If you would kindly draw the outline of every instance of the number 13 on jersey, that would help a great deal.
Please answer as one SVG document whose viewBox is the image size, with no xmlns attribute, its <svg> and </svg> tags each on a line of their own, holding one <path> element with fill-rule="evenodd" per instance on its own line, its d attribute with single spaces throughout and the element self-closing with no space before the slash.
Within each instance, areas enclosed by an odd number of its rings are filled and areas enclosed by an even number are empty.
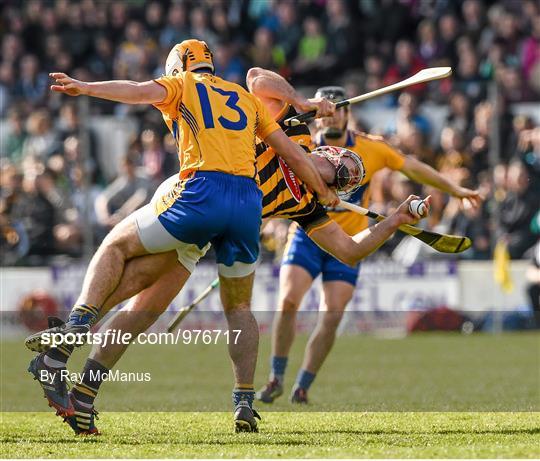
<svg viewBox="0 0 540 461">
<path fill-rule="evenodd" d="M 227 98 L 225 105 L 235 111 L 238 115 L 238 120 L 231 120 L 221 115 L 217 119 L 220 125 L 224 128 L 230 130 L 239 131 L 245 129 L 247 125 L 247 117 L 245 113 L 237 104 L 239 100 L 238 92 L 224 90 L 210 85 L 210 89 L 214 92 L 222 96 Z M 196 87 L 200 102 L 205 127 L 206 129 L 215 128 L 214 118 L 207 87 L 202 83 L 196 83 Z"/>
</svg>

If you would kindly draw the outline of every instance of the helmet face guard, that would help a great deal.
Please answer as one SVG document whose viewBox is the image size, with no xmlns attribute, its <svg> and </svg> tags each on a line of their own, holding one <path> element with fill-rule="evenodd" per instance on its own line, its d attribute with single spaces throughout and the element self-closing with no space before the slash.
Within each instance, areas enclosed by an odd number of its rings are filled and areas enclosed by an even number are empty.
<svg viewBox="0 0 540 461">
<path fill-rule="evenodd" d="M 361 158 L 355 153 L 345 148 L 333 146 L 321 146 L 312 151 L 312 154 L 324 158 L 331 163 L 335 170 L 335 177 L 333 183 L 329 185 L 334 187 L 340 196 L 344 196 L 349 195 L 356 191 L 360 187 L 365 176 L 365 169 Z"/>
</svg>

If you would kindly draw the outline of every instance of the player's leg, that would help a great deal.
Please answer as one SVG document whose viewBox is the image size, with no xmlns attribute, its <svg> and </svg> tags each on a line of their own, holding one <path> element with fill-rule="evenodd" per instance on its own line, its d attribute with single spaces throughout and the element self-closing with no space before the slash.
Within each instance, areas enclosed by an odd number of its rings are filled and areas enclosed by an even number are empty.
<svg viewBox="0 0 540 461">
<path fill-rule="evenodd" d="M 185 284 L 191 273 L 179 260 L 182 256 L 174 251 L 158 255 L 136 258 L 128 262 L 124 275 L 117 289 L 107 302 L 113 305 L 124 300 L 140 287 L 139 293 L 102 325 L 99 332 L 103 334 L 113 330 L 130 333 L 132 339 L 147 330 L 167 308 Z M 126 350 L 130 343 L 114 342 L 108 340 L 106 344 L 94 345 L 89 357 L 86 362 L 82 374 L 82 378 L 69 393 L 69 398 L 76 411 L 75 415 L 66 419 L 76 434 L 98 433 L 94 423 L 94 402 L 102 382 L 106 379 L 109 372 Z M 192 264 L 185 264 L 192 269 L 198 261 L 194 260 Z M 154 281 L 149 287 L 143 289 L 149 281 Z"/>
<path fill-rule="evenodd" d="M 255 267 L 259 252 L 259 233 L 261 224 L 262 194 L 253 180 L 241 177 L 224 177 L 216 177 L 217 200 L 216 205 L 221 210 L 225 209 L 224 204 L 229 204 L 225 230 L 211 241 L 215 248 L 220 280 L 220 293 L 229 330 L 229 353 L 231 358 L 235 380 L 233 392 L 234 418 L 236 431 L 258 432 L 256 419 L 258 415 L 252 408 L 255 391 L 253 385 L 258 349 L 259 334 L 258 325 L 251 311 L 251 301 Z M 235 329 L 240 334 L 235 334 Z"/>
<path fill-rule="evenodd" d="M 103 304 L 116 288 L 122 276 L 127 260 L 150 253 L 157 253 L 169 251 L 177 248 L 181 243 L 168 232 L 158 219 L 151 205 L 147 205 L 137 211 L 117 225 L 107 236 L 98 249 L 91 261 L 84 278 L 82 291 L 65 324 L 60 326 L 36 333 L 28 337 L 24 342 L 29 349 L 39 352 L 46 351 L 45 357 L 56 364 L 66 363 L 74 349 L 74 345 L 65 342 L 51 349 L 49 340 L 52 333 L 59 340 L 66 337 L 75 335 L 84 336 L 97 321 L 99 317 L 105 314 L 109 308 Z"/>
<path fill-rule="evenodd" d="M 293 229 L 285 251 L 280 272 L 280 285 L 278 310 L 275 314 L 272 331 L 272 343 L 271 370 L 268 383 L 257 393 L 257 399 L 265 403 L 271 403 L 283 393 L 283 387 L 284 377 L 288 361 L 288 356 L 295 337 L 297 312 L 306 293 L 321 270 L 322 259 L 323 253 L 307 236 L 302 229 Z"/>
<path fill-rule="evenodd" d="M 158 219 L 152 206 L 147 205 L 127 218 L 114 228 L 101 245 L 89 266 L 78 302 L 72 310 L 66 323 L 31 335 L 25 341 L 27 347 L 41 353 L 31 361 L 28 370 L 41 386 L 50 405 L 56 409 L 59 415 L 72 416 L 74 411 L 68 395 L 63 372 L 67 362 L 76 345 L 83 344 L 91 327 L 111 306 L 104 307 L 105 301 L 112 293 L 120 281 L 127 260 L 143 254 L 165 252 L 178 247 L 181 243 L 168 232 Z M 52 337 L 56 338 L 57 344 L 49 344 Z M 92 305 L 99 297 L 99 305 Z M 79 339 L 74 345 L 72 339 Z M 45 375 L 51 379 L 42 379 Z"/>
<path fill-rule="evenodd" d="M 298 373 L 291 397 L 292 403 L 307 403 L 307 392 L 314 380 L 316 375 L 330 351 L 334 343 L 337 329 L 347 305 L 352 298 L 359 270 L 359 265 L 352 267 L 345 265 L 333 257 L 327 254 L 324 259 L 323 266 L 323 284 L 318 322 L 307 343 L 302 366 Z"/>
<path fill-rule="evenodd" d="M 134 296 L 163 278 L 164 274 L 177 270 L 177 266 L 181 266 L 178 261 L 178 255 L 176 251 L 170 251 L 162 253 L 141 256 L 132 259 L 126 263 L 123 274 L 117 287 L 112 294 L 108 297 L 103 306 L 103 310 L 107 312 L 113 307 Z"/>
<path fill-rule="evenodd" d="M 317 324 L 308 341 L 306 347 L 302 366 L 297 376 L 291 399 L 296 402 L 300 403 L 307 402 L 307 391 L 310 387 L 324 361 L 332 348 L 335 341 L 336 333 L 346 307 L 353 294 L 354 288 L 350 283 L 339 281 L 330 281 L 323 284 L 322 296 L 320 306 L 320 310 Z"/>
<path fill-rule="evenodd" d="M 86 334 L 97 320 L 100 313 L 100 308 L 106 299 L 116 287 L 122 274 L 125 261 L 128 255 L 136 256 L 145 251 L 141 244 L 137 235 L 137 228 L 134 221 L 131 217 L 125 219 L 110 232 L 94 256 L 87 271 L 81 296 L 69 315 L 68 322 L 31 335 L 25 341 L 26 346 L 32 350 L 40 352 L 30 363 L 28 370 L 39 383 L 50 406 L 55 407 L 59 416 L 73 416 L 75 410 L 72 405 L 67 391 L 67 385 L 63 377 L 66 369 L 66 364 L 75 347 L 74 341 L 78 334 L 80 339 Z M 58 343 L 50 344 L 51 334 L 58 338 Z M 67 337 L 72 342 L 62 341 Z"/>
</svg>

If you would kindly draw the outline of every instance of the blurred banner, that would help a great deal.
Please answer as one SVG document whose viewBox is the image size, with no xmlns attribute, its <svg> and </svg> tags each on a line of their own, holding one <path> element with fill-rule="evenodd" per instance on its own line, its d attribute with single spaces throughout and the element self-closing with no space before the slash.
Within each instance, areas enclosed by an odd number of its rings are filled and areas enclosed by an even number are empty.
<svg viewBox="0 0 540 461">
<path fill-rule="evenodd" d="M 405 267 L 390 261 L 375 261 L 363 263 L 353 299 L 348 307 L 348 311 L 397 311 L 420 310 L 444 307 L 467 311 L 496 310 L 513 310 L 526 306 L 525 291 L 525 272 L 528 261 L 511 261 L 511 274 L 516 287 L 511 294 L 503 294 L 493 279 L 492 262 L 466 262 L 446 261 L 424 262 Z M 39 268 L 0 268 L 1 286 L 0 311 L 14 311 L 24 297 L 37 290 L 43 290 L 58 302 L 60 312 L 71 308 L 79 292 L 86 266 L 55 266 Z M 253 311 L 276 311 L 278 303 L 278 283 L 279 267 L 271 264 L 262 264 L 257 269 L 253 301 Z M 177 310 L 189 303 L 207 287 L 216 276 L 216 266 L 210 263 L 204 263 L 199 265 L 185 287 L 168 310 Z M 320 281 L 318 279 L 306 296 L 302 308 L 305 312 L 318 310 Z M 220 311 L 219 290 L 215 290 L 210 296 L 198 305 L 197 309 L 201 311 Z"/>
</svg>

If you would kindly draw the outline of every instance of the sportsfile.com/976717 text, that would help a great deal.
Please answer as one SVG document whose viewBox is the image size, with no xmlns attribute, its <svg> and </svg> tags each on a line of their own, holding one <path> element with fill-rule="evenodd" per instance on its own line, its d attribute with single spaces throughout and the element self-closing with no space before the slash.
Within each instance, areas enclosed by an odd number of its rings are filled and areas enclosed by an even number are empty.
<svg viewBox="0 0 540 461">
<path fill-rule="evenodd" d="M 73 333 L 62 334 L 56 333 L 44 333 L 42 338 L 42 344 L 56 347 L 62 344 L 67 345 L 82 345 L 87 344 L 105 347 L 109 344 L 120 344 L 127 345 L 133 343 L 151 345 L 175 345 L 179 344 L 190 345 L 203 344 L 205 345 L 216 344 L 220 341 L 230 344 L 237 344 L 242 330 L 200 329 L 179 329 L 175 333 L 159 332 L 142 333 L 134 338 L 133 334 L 120 330 L 112 329 L 101 332 Z"/>
</svg>

